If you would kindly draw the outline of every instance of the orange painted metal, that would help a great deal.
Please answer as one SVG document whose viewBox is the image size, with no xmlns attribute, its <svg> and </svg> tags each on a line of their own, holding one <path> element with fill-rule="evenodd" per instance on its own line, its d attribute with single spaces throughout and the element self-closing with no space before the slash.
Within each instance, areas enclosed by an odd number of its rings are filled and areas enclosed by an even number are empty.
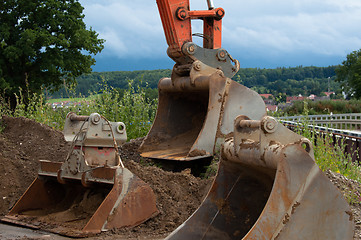
<svg viewBox="0 0 361 240">
<path fill-rule="evenodd" d="M 182 21 L 176 18 L 176 13 L 178 8 L 182 8 L 189 11 L 189 0 L 157 0 L 157 4 L 162 22 L 164 31 L 166 37 L 167 43 L 172 51 L 181 52 L 182 45 L 187 42 L 192 40 L 191 20 L 188 18 Z"/>
<path fill-rule="evenodd" d="M 204 35 L 203 46 L 204 48 L 215 49 L 221 48 L 222 44 L 222 20 L 215 20 L 212 18 L 205 18 L 204 21 L 203 27 Z"/>
<path fill-rule="evenodd" d="M 225 15 L 224 9 L 220 8 L 216 8 L 218 9 L 204 10 L 189 11 L 188 14 L 189 17 L 194 19 L 199 18 L 203 18 L 210 17 L 217 18 L 219 21 L 222 17 L 223 19 L 224 13 Z"/>
<path fill-rule="evenodd" d="M 225 12 L 222 8 L 218 8 L 209 10 L 190 11 L 190 5 L 189 0 L 157 0 L 158 7 L 161 18 L 166 39 L 169 46 L 168 53 L 171 57 L 183 55 L 182 52 L 182 45 L 187 42 L 192 42 L 192 32 L 191 19 L 200 19 L 204 21 L 204 29 L 203 36 L 205 40 L 203 48 L 216 49 L 221 47 L 222 26 L 222 22 L 221 20 L 225 14 Z"/>
</svg>

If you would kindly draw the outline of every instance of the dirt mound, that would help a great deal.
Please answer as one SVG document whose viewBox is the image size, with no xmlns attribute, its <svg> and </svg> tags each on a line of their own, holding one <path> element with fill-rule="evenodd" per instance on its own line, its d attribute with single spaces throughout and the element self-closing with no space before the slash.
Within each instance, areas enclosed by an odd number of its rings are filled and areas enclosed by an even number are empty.
<svg viewBox="0 0 361 240">
<path fill-rule="evenodd" d="M 141 166 L 133 161 L 126 162 L 126 167 L 145 182 L 148 183 L 153 190 L 157 198 L 157 206 L 160 212 L 158 216 L 131 230 L 134 236 L 137 236 L 137 232 L 152 234 L 162 234 L 171 232 L 188 218 L 196 209 L 200 204 L 207 191 L 210 186 L 211 180 L 209 179 L 204 180 L 195 177 L 186 171 L 182 173 L 174 173 L 165 171 L 157 167 L 147 167 Z"/>
<path fill-rule="evenodd" d="M 175 167 L 181 171 L 177 173 L 166 171 L 159 168 L 161 163 L 146 159 L 141 158 L 137 151 L 142 139 L 136 139 L 122 146 L 121 151 L 122 158 L 127 168 L 151 186 L 157 198 L 157 206 L 160 212 L 157 216 L 135 228 L 129 229 L 114 230 L 113 232 L 101 234 L 99 237 L 109 239 L 115 236 L 128 238 L 132 237 L 153 236 L 164 236 L 168 234 L 183 222 L 196 210 L 211 184 L 212 179 L 205 179 L 197 178 L 190 174 L 191 170 L 186 165 Z M 46 126 L 25 118 L 14 118 L 4 116 L 1 121 L 1 126 L 5 127 L 2 133 L 0 133 L 0 176 L 2 180 L 0 191 L 0 215 L 5 215 L 9 209 L 20 197 L 35 178 L 39 167 L 38 160 L 45 159 L 53 161 L 63 161 L 66 157 L 70 147 L 65 141 L 62 133 Z"/>
<path fill-rule="evenodd" d="M 66 156 L 69 146 L 65 141 L 62 133 L 49 127 L 25 118 L 15 118 L 3 116 L 0 123 L 4 129 L 0 135 L 0 177 L 1 181 L 0 194 L 0 215 L 4 215 L 8 210 L 23 193 L 36 177 L 39 165 L 38 163 L 39 159 L 45 159 L 53 161 L 62 161 Z"/>
</svg>

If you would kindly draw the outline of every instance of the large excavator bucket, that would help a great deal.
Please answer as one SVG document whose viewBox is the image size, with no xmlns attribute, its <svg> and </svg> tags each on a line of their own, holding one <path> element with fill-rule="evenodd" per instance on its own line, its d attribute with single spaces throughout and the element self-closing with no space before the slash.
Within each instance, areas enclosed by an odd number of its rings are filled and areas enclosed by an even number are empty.
<svg viewBox="0 0 361 240">
<path fill-rule="evenodd" d="M 280 239 L 353 239 L 354 223 L 352 212 L 342 195 L 317 166 L 314 160 L 313 151 L 310 141 L 292 132 L 279 123 L 273 118 L 268 116 L 257 120 L 252 120 L 247 116 L 240 116 L 235 119 L 234 135 L 227 140 L 222 148 L 220 164 L 217 175 L 208 194 L 199 208 L 189 219 L 175 230 L 167 239 L 255 239 L 259 240 Z"/>
<path fill-rule="evenodd" d="M 167 55 L 176 62 L 173 69 L 171 78 L 163 78 L 158 82 L 159 100 L 157 114 L 152 127 L 139 149 L 141 156 L 150 158 L 187 161 L 212 156 L 220 147 L 224 140 L 233 130 L 233 119 L 240 114 L 244 114 L 252 108 L 252 103 L 248 105 L 247 96 L 243 94 L 245 88 L 230 79 L 239 69 L 239 62 L 233 58 L 225 49 L 221 48 L 222 32 L 222 22 L 225 12 L 223 8 L 214 8 L 212 1 L 208 1 L 208 10 L 190 11 L 190 0 L 157 0 L 158 7 L 168 46 Z M 196 45 L 192 38 L 192 19 L 203 20 L 203 34 L 194 34 L 203 36 L 203 47 Z M 239 105 L 241 101 L 245 105 Z"/>
<path fill-rule="evenodd" d="M 89 116 L 77 116 L 72 113 L 67 116 L 64 132 L 67 140 L 71 139 L 74 147 L 65 162 L 53 162 L 41 160 L 38 176 L 2 221 L 13 223 L 29 227 L 45 230 L 67 236 L 80 237 L 89 235 L 116 228 L 131 227 L 138 225 L 152 217 L 158 213 L 155 195 L 150 187 L 121 164 L 121 161 L 113 144 L 120 143 L 126 140 L 125 127 L 123 123 L 110 123 L 97 114 L 93 114 Z"/>
<path fill-rule="evenodd" d="M 197 60 L 193 65 L 190 76 L 183 77 L 173 74 L 172 78 L 165 78 L 161 79 L 158 85 L 159 93 L 159 100 L 157 114 L 151 129 L 140 147 L 141 156 L 152 158 L 174 160 L 190 160 L 212 156 L 216 152 L 219 150 L 221 145 L 224 141 L 233 131 L 233 120 L 239 115 L 250 114 L 252 118 L 258 119 L 266 114 L 265 107 L 259 111 L 254 111 L 254 106 L 262 106 L 263 102 L 261 98 L 255 98 L 257 93 L 230 79 L 225 76 L 222 71 L 210 68 Z"/>
</svg>

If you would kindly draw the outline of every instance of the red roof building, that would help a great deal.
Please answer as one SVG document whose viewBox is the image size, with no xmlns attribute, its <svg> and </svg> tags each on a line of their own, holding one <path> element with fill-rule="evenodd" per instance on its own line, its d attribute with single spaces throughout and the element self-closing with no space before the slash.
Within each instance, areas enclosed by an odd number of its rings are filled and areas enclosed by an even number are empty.
<svg viewBox="0 0 361 240">
<path fill-rule="evenodd" d="M 266 99 L 270 98 L 272 96 L 273 98 L 273 95 L 271 94 L 259 94 L 260 96 L 265 98 Z"/>
</svg>

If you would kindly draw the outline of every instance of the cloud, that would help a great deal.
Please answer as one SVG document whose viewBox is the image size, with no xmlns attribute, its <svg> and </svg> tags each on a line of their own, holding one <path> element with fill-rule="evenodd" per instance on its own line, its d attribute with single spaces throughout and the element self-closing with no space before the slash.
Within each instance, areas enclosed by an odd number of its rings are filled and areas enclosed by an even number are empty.
<svg viewBox="0 0 361 240">
<path fill-rule="evenodd" d="M 267 61 L 277 58 L 281 66 L 292 58 L 297 59 L 299 54 L 306 56 L 318 55 L 322 58 L 335 57 L 336 61 L 353 51 L 361 48 L 361 31 L 358 31 L 361 20 L 361 1 L 357 0 L 263 0 L 244 1 L 224 0 L 214 0 L 215 7 L 222 7 L 227 11 L 223 23 L 223 45 L 234 57 L 245 55 Z M 101 55 L 122 58 L 167 58 L 166 53 L 167 47 L 157 7 L 156 0 L 134 0 L 130 1 L 122 0 L 80 0 L 85 8 L 85 22 L 99 33 L 101 38 L 106 39 L 105 48 Z M 191 10 L 207 9 L 206 1 L 191 1 Z M 194 27 L 195 32 L 201 32 L 201 20 Z M 310 57 L 308 65 L 317 65 L 316 59 Z"/>
<path fill-rule="evenodd" d="M 166 51 L 166 43 L 164 39 L 162 28 L 155 3 L 150 4 L 145 1 L 141 5 L 140 1 L 105 1 L 101 3 L 98 1 L 84 1 L 82 3 L 84 7 L 85 22 L 99 33 L 99 37 L 106 40 L 105 47 L 102 54 L 121 57 L 120 58 L 128 57 L 132 58 L 137 57 L 148 57 L 158 53 L 160 51 Z M 162 43 L 162 48 L 158 43 Z"/>
<path fill-rule="evenodd" d="M 296 0 L 294 1 L 256 1 L 248 4 L 251 9 L 256 9 L 254 15 L 249 14 L 249 11 L 242 17 L 237 18 L 241 21 L 234 21 L 226 25 L 224 29 L 224 35 L 228 38 L 227 43 L 237 45 L 243 47 L 247 46 L 261 52 L 266 49 L 271 52 L 288 53 L 303 51 L 307 51 L 320 54 L 331 55 L 342 55 L 347 53 L 354 49 L 360 48 L 361 44 L 361 33 L 356 30 L 358 25 L 361 21 L 361 2 L 348 0 L 344 2 L 331 0 L 325 1 L 304 1 Z M 255 7 L 261 2 L 266 3 L 260 8 Z"/>
</svg>

